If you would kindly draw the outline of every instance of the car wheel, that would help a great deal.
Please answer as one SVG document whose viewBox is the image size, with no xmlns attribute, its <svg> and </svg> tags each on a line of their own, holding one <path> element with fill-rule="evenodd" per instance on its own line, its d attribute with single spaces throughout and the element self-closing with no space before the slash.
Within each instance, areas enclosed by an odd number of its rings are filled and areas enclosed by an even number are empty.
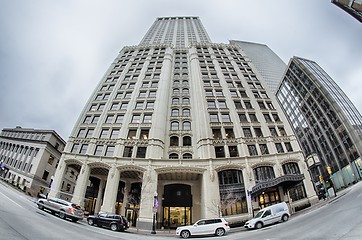
<svg viewBox="0 0 362 240">
<path fill-rule="evenodd" d="M 118 229 L 116 224 L 112 224 L 111 223 L 110 228 L 112 231 L 117 231 Z"/>
<path fill-rule="evenodd" d="M 44 210 L 44 206 L 42 204 L 38 204 L 38 208 L 41 210 Z"/>
<path fill-rule="evenodd" d="M 182 230 L 184 231 L 181 231 L 180 235 L 182 238 L 186 238 L 185 239 L 190 237 L 190 232 L 186 230 Z"/>
<path fill-rule="evenodd" d="M 284 222 L 288 221 L 289 217 L 286 213 L 285 215 L 282 216 L 282 221 Z"/>
<path fill-rule="evenodd" d="M 93 219 L 88 219 L 88 224 L 92 226 L 94 223 Z"/>
<path fill-rule="evenodd" d="M 222 228 L 218 228 L 217 230 L 216 228 L 215 235 L 217 236 L 221 236 L 225 235 L 225 230 Z"/>
<path fill-rule="evenodd" d="M 263 226 L 264 225 L 260 222 L 259 222 L 255 224 L 255 228 L 258 229 L 262 228 Z"/>
<path fill-rule="evenodd" d="M 59 213 L 59 217 L 62 219 L 65 219 L 66 217 L 65 212 L 61 210 Z"/>
</svg>

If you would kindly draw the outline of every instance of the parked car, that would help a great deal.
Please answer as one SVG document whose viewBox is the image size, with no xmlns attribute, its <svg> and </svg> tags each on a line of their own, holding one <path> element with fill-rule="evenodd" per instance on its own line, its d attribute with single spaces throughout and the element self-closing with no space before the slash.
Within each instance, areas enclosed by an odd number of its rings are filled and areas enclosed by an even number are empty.
<svg viewBox="0 0 362 240">
<path fill-rule="evenodd" d="M 124 231 L 129 228 L 129 222 L 126 217 L 119 215 L 108 213 L 100 213 L 96 215 L 92 215 L 88 216 L 87 221 L 89 225 L 96 225 L 100 227 L 104 227 L 109 228 L 113 231 Z"/>
<path fill-rule="evenodd" d="M 208 235 L 224 236 L 230 229 L 229 223 L 223 218 L 213 218 L 211 219 L 204 219 L 198 220 L 195 224 L 187 226 L 182 226 L 177 228 L 176 231 L 176 235 L 177 235 L 183 238 L 187 238 L 191 236 Z"/>
<path fill-rule="evenodd" d="M 83 211 L 80 206 L 76 204 L 62 199 L 56 198 L 52 198 L 44 199 L 42 198 L 37 200 L 37 204 L 38 208 L 42 210 L 46 209 L 51 211 L 51 213 L 56 214 L 58 214 L 59 217 L 63 219 L 70 218 L 73 222 L 77 222 L 79 220 L 83 219 Z"/>
<path fill-rule="evenodd" d="M 263 226 L 272 224 L 277 222 L 282 221 L 284 222 L 288 220 L 290 216 L 289 209 L 286 203 L 282 202 L 274 205 L 272 205 L 261 210 L 255 215 L 255 217 L 245 223 L 244 227 L 250 229 L 250 228 L 254 228 L 258 229 L 263 227 Z"/>
</svg>

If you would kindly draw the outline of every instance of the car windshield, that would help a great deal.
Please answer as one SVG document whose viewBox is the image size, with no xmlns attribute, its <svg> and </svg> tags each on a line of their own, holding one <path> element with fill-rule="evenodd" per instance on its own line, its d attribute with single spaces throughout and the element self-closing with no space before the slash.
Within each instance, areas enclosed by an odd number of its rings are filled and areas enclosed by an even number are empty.
<svg viewBox="0 0 362 240">
<path fill-rule="evenodd" d="M 72 207 L 78 210 L 81 210 L 81 207 L 79 205 L 72 203 Z"/>
</svg>

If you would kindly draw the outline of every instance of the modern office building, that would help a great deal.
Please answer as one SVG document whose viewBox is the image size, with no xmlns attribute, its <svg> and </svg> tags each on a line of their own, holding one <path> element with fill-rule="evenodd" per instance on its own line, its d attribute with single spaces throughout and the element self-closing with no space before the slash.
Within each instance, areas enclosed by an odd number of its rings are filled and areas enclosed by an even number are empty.
<svg viewBox="0 0 362 240">
<path fill-rule="evenodd" d="M 362 119 L 361 115 L 343 91 L 319 65 L 313 61 L 297 57 L 293 57 L 290 61 L 287 70 L 277 93 L 277 97 L 291 122 L 308 162 L 308 166 L 310 170 L 313 180 L 316 184 L 323 179 L 323 184 L 330 186 L 332 181 L 336 190 L 345 187 L 361 179 L 362 130 Z"/>
<path fill-rule="evenodd" d="M 47 194 L 52 181 L 63 150 L 66 143 L 54 130 L 43 130 L 17 127 L 15 128 L 7 128 L 3 129 L 0 135 L 0 162 L 1 166 L 0 175 L 3 179 L 29 193 L 30 195 L 35 196 L 39 193 Z"/>
<path fill-rule="evenodd" d="M 314 203 L 317 199 L 301 149 L 285 116 L 274 95 L 269 89 L 251 61 L 238 45 L 212 43 L 198 17 L 163 17 L 157 19 L 139 45 L 124 47 L 109 68 L 87 103 L 75 125 L 60 161 L 50 195 L 55 196 L 62 194 L 61 186 L 69 167 L 79 173 L 71 200 L 82 205 L 90 212 L 114 212 L 125 215 L 134 227 L 150 230 L 155 216 L 158 227 L 175 227 L 192 223 L 201 218 L 223 216 L 231 222 L 246 221 L 258 209 L 282 201 L 287 201 L 294 212 Z"/>
<path fill-rule="evenodd" d="M 349 14 L 362 23 L 362 0 L 332 0 L 331 2 Z"/>
<path fill-rule="evenodd" d="M 255 66 L 265 82 L 267 86 L 273 94 L 276 94 L 277 90 L 287 66 L 278 55 L 271 50 L 268 46 L 264 44 L 235 40 L 230 40 L 230 44 L 234 44 L 238 45 L 252 62 Z"/>
</svg>

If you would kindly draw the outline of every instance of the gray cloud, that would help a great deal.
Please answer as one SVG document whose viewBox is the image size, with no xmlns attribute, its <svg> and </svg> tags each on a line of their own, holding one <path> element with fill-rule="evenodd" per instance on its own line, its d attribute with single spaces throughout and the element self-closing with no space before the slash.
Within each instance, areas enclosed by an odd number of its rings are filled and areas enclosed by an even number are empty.
<svg viewBox="0 0 362 240">
<path fill-rule="evenodd" d="M 48 1 L 42 0 L 26 1 L 0 1 L 1 2 L 0 15 L 0 128 L 20 126 L 56 130 L 64 139 L 68 138 L 77 119 L 92 92 L 121 48 L 125 46 L 138 44 L 156 18 L 160 16 L 189 15 L 199 16 L 213 41 L 227 43 L 231 39 L 250 41 L 267 44 L 271 48 L 287 63 L 291 57 L 295 55 L 316 61 L 341 87 L 360 111 L 362 110 L 362 96 L 356 90 L 362 77 L 362 49 L 359 44 L 362 37 L 362 27 L 360 23 L 328 1 L 307 0 L 303 1 L 287 1 L 283 0 L 267 1 L 238 0 L 210 1 L 203 0 L 197 1 L 138 0 L 129 2 L 113 0 L 101 1 Z"/>
</svg>

